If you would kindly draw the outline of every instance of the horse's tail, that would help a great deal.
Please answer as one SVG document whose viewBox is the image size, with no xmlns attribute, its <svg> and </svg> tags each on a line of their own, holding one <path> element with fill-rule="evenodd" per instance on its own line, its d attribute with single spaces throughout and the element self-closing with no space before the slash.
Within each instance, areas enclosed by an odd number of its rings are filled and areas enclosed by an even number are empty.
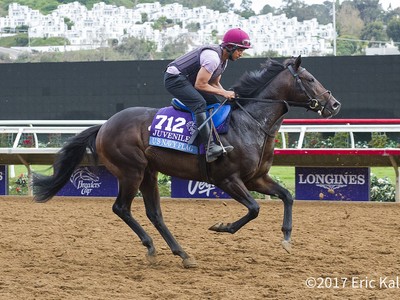
<svg viewBox="0 0 400 300">
<path fill-rule="evenodd" d="M 32 188 L 34 196 L 34 200 L 37 202 L 45 202 L 51 199 L 68 181 L 70 177 L 81 162 L 87 152 L 87 148 L 90 150 L 94 164 L 97 165 L 98 161 L 98 157 L 96 151 L 96 138 L 101 125 L 96 125 L 85 130 L 70 139 L 66 143 L 57 154 L 55 161 L 53 165 L 54 171 L 53 175 L 47 176 L 34 173 L 32 179 Z"/>
</svg>

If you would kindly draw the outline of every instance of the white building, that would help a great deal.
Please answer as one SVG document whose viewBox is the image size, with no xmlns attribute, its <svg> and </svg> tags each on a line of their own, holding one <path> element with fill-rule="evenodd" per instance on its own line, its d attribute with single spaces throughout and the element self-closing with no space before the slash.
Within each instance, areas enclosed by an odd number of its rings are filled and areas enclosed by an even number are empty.
<svg viewBox="0 0 400 300">
<path fill-rule="evenodd" d="M 261 54 L 267 51 L 274 51 L 283 56 L 296 56 L 300 54 L 304 56 L 332 54 L 331 42 L 333 38 L 333 24 L 323 25 L 318 24 L 316 19 L 307 20 L 299 23 L 296 18 L 289 19 L 284 15 L 275 16 L 271 14 L 254 16 L 245 19 L 232 12 L 221 13 L 207 8 L 203 6 L 190 9 L 176 3 L 162 6 L 159 2 L 138 4 L 135 8 L 131 9 L 106 4 L 102 2 L 95 4 L 90 11 L 83 5 L 77 2 L 59 5 L 50 15 L 42 15 L 39 11 L 14 3 L 10 4 L 8 16 L 0 19 L 0 32 L 6 27 L 14 28 L 23 25 L 29 25 L 29 37 L 66 37 L 74 48 L 93 48 L 106 46 L 108 40 L 113 39 L 121 41 L 123 37 L 132 36 L 153 41 L 157 44 L 157 48 L 160 52 L 164 46 L 182 36 L 190 37 L 189 49 L 203 44 L 219 42 L 226 31 L 234 27 L 241 27 L 249 33 L 254 48 L 246 52 L 250 54 Z M 159 30 L 153 28 L 153 23 L 162 17 L 172 20 L 177 25 L 167 26 Z M 188 32 L 187 26 L 194 23 L 199 29 L 195 34 Z M 67 28 L 64 18 L 69 19 L 73 24 L 72 28 Z M 143 22 L 142 15 L 147 15 L 147 22 Z"/>
</svg>

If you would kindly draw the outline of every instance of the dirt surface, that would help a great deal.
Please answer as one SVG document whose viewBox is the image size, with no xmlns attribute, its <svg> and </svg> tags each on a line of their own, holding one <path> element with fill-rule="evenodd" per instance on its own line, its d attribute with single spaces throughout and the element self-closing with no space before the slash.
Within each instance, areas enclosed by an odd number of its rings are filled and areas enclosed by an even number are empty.
<svg viewBox="0 0 400 300">
<path fill-rule="evenodd" d="M 246 213 L 245 209 L 235 201 L 205 200 L 162 200 L 165 221 L 185 250 L 198 261 L 198 269 L 183 269 L 180 258 L 172 255 L 168 247 L 145 216 L 142 199 L 135 200 L 133 207 L 134 215 L 152 236 L 158 251 L 158 262 L 152 266 L 145 258 L 146 250 L 137 237 L 111 210 L 113 200 L 108 198 L 56 198 L 44 204 L 33 203 L 30 197 L 0 197 L 0 275 L 0 299 L 191 299 L 334 299 L 396 299 L 400 291 L 400 239 L 400 204 L 295 201 L 294 210 L 293 252 L 289 255 L 280 246 L 283 206 L 281 201 L 260 201 L 261 209 L 259 217 L 233 235 L 210 232 L 208 227 L 219 221 L 232 222 Z M 318 286 L 310 288 L 306 283 Z"/>
</svg>

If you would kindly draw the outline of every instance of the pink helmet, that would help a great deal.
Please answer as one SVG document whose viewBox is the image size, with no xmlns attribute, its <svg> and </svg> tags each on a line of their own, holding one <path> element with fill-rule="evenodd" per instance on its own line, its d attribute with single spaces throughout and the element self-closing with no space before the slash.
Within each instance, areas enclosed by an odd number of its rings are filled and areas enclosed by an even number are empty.
<svg viewBox="0 0 400 300">
<path fill-rule="evenodd" d="M 248 49 L 251 48 L 251 44 L 250 39 L 248 34 L 239 28 L 234 28 L 227 31 L 224 36 L 222 45 L 225 46 L 230 46 Z"/>
</svg>

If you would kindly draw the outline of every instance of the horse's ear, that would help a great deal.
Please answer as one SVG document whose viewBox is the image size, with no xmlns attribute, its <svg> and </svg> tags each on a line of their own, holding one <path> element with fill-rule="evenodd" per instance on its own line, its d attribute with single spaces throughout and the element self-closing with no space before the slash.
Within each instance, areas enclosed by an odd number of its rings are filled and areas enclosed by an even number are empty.
<svg viewBox="0 0 400 300">
<path fill-rule="evenodd" d="M 301 63 L 301 55 L 299 55 L 296 59 L 294 65 L 295 66 L 295 70 L 296 70 L 300 67 Z"/>
</svg>

